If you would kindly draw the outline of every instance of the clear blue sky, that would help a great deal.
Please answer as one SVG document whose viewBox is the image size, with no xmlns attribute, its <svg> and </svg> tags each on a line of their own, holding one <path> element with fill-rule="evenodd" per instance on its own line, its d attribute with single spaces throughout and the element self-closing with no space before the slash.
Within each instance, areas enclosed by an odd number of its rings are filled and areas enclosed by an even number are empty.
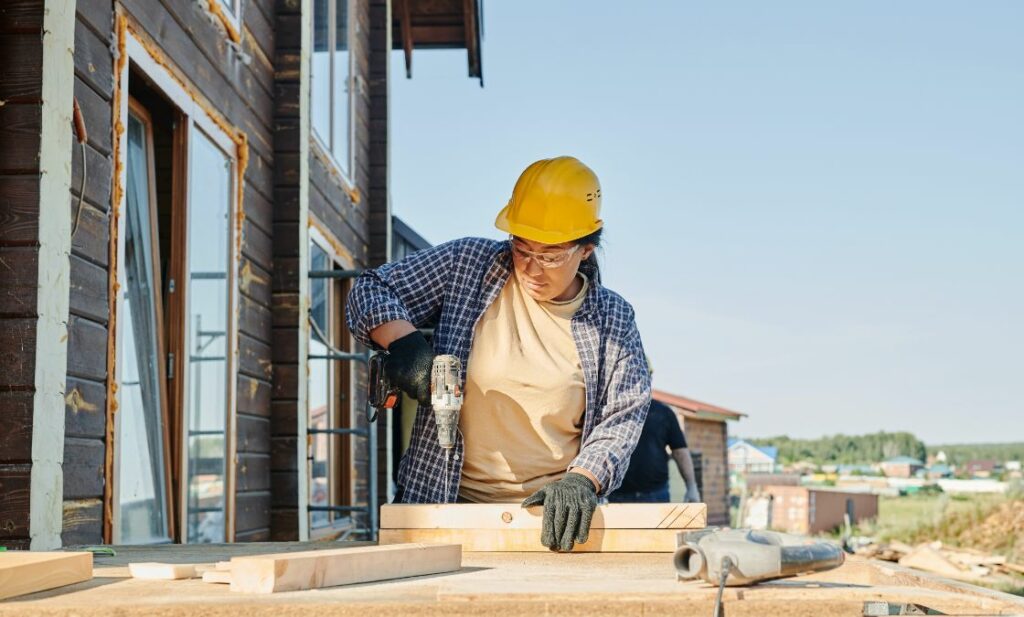
<svg viewBox="0 0 1024 617">
<path fill-rule="evenodd" d="M 535 159 L 570 153 L 592 166 L 602 181 L 606 227 L 605 284 L 633 302 L 646 346 L 656 365 L 655 386 L 750 414 L 730 431 L 743 436 L 817 437 L 823 434 L 910 430 L 929 443 L 1024 440 L 1024 35 L 1024 2 L 814 2 L 570 2 L 485 0 L 484 89 L 466 76 L 466 51 L 416 51 L 413 80 L 404 80 L 401 54 L 392 58 L 392 199 L 394 211 L 433 243 L 468 235 L 500 237 L 492 222 L 522 169 Z"/>
</svg>

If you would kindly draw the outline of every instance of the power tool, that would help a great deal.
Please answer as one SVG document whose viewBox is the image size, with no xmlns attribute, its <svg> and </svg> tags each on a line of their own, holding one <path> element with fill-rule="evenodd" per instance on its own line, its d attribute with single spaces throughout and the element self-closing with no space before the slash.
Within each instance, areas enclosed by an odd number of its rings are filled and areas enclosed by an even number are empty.
<svg viewBox="0 0 1024 617">
<path fill-rule="evenodd" d="M 768 580 L 833 569 L 844 563 L 845 556 L 839 545 L 790 534 L 761 530 L 710 528 L 692 532 L 680 532 L 677 537 L 677 549 L 673 558 L 679 580 L 691 580 L 699 578 L 718 587 L 713 617 L 723 617 L 722 595 L 726 586 L 749 585 Z"/>
<path fill-rule="evenodd" d="M 674 560 L 679 580 L 701 578 L 710 584 L 732 586 L 753 584 L 761 581 L 832 569 L 844 564 L 844 553 L 839 546 L 830 542 L 812 540 L 802 536 L 769 531 L 745 529 L 726 529 L 711 528 L 692 532 L 680 532 Z"/>
<path fill-rule="evenodd" d="M 431 404 L 434 412 L 437 429 L 439 446 L 446 450 L 446 454 L 454 447 L 458 431 L 459 415 L 463 400 L 463 394 L 460 382 L 461 374 L 461 362 L 455 355 L 439 355 L 434 358 L 431 373 Z M 401 391 L 389 382 L 386 371 L 388 358 L 387 352 L 380 352 L 371 356 L 369 363 L 368 400 L 373 413 L 369 420 L 375 422 L 381 410 L 392 409 L 399 403 Z"/>
</svg>

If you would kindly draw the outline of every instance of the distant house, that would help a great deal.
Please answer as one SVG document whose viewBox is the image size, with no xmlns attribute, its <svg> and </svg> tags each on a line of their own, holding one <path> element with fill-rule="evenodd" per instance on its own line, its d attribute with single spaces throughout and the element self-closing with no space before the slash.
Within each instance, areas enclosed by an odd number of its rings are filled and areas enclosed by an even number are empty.
<svg viewBox="0 0 1024 617">
<path fill-rule="evenodd" d="M 748 500 L 742 516 L 742 525 L 758 529 L 773 529 L 800 534 L 812 534 L 831 531 L 843 525 L 847 515 L 852 524 L 878 516 L 878 495 L 862 492 L 850 492 L 802 486 L 764 486 Z"/>
<path fill-rule="evenodd" d="M 983 478 L 988 478 L 998 471 L 998 465 L 996 461 L 990 460 L 972 460 L 964 464 L 963 469 L 966 474 L 972 477 Z"/>
<path fill-rule="evenodd" d="M 702 498 L 707 505 L 707 522 L 711 525 L 729 525 L 729 472 L 727 464 L 728 422 L 738 420 L 746 415 L 738 412 L 655 389 L 652 397 L 673 409 L 684 432 L 697 472 L 697 479 Z"/>
<path fill-rule="evenodd" d="M 921 460 L 907 456 L 898 456 L 882 462 L 881 467 L 882 471 L 887 477 L 908 478 L 914 477 L 917 472 L 924 468 L 924 464 Z"/>
<path fill-rule="evenodd" d="M 936 479 L 952 477 L 952 469 L 948 464 L 936 463 L 927 467 L 925 475 L 929 479 Z"/>
<path fill-rule="evenodd" d="M 738 438 L 730 438 L 728 445 L 728 466 L 730 472 L 741 474 L 774 473 L 779 449 L 773 446 L 759 446 Z"/>
</svg>

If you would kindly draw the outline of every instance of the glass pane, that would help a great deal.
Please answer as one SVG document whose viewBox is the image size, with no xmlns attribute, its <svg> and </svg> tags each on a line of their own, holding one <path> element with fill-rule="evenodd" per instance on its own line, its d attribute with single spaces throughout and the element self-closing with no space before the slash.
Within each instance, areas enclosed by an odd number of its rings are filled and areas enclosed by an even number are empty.
<svg viewBox="0 0 1024 617">
<path fill-rule="evenodd" d="M 168 540 L 162 423 L 160 360 L 158 356 L 156 306 L 159 291 L 154 280 L 154 256 L 156 252 L 152 230 L 150 178 L 146 126 L 133 114 L 129 114 L 127 137 L 127 175 L 123 304 L 119 318 L 122 328 L 119 339 L 121 364 L 116 446 L 118 450 L 117 486 L 118 500 L 118 542 L 126 544 L 149 543 Z"/>
<path fill-rule="evenodd" d="M 311 109 L 313 130 L 319 135 L 324 144 L 330 147 L 331 132 L 330 115 L 331 111 L 330 56 L 328 0 L 313 0 L 313 52 L 311 62 Z"/>
<path fill-rule="evenodd" d="M 189 542 L 224 542 L 224 483 L 226 455 L 225 438 L 227 390 L 230 377 L 227 373 L 228 271 L 230 243 L 231 160 L 201 132 L 193 131 L 191 142 L 188 259 L 188 311 L 187 315 L 188 385 L 187 449 L 188 453 L 188 505 L 187 530 Z"/>
<path fill-rule="evenodd" d="M 350 164 L 350 107 L 351 103 L 350 88 L 350 70 L 348 24 L 348 0 L 337 0 L 335 38 L 335 52 L 333 64 L 334 86 L 333 109 L 333 131 L 332 152 L 343 171 L 347 172 Z"/>
<path fill-rule="evenodd" d="M 308 410 L 308 428 L 330 428 L 330 360 L 311 359 L 309 363 Z M 310 443 L 310 505 L 326 505 L 330 504 L 329 469 L 329 436 L 325 434 L 315 434 Z M 329 322 L 328 279 L 310 279 L 311 316 L 320 332 L 330 341 L 331 331 Z M 310 270 L 328 270 L 331 266 L 328 256 L 318 245 L 310 243 Z M 329 351 L 315 331 L 310 333 L 309 356 L 324 355 Z M 331 517 L 328 512 L 310 512 L 310 526 L 314 528 L 329 525 Z"/>
</svg>

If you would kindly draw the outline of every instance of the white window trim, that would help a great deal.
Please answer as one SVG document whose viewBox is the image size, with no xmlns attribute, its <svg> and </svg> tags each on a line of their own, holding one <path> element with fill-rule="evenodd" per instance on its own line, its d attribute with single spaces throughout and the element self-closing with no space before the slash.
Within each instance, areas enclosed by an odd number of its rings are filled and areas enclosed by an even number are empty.
<svg viewBox="0 0 1024 617">
<path fill-rule="evenodd" d="M 237 274 L 239 262 L 236 219 L 237 215 L 237 170 L 238 158 L 237 145 L 210 115 L 185 89 L 181 82 L 160 62 L 151 56 L 143 42 L 129 28 L 124 47 L 128 60 L 122 64 L 122 73 L 118 76 L 121 123 L 127 122 L 129 93 L 129 67 L 132 66 L 145 75 L 187 118 L 189 135 L 197 128 L 231 159 L 233 174 L 228 209 L 231 219 L 228 224 L 229 246 L 234 247 L 228 266 L 228 317 L 226 327 L 226 349 L 228 380 L 226 394 L 224 503 L 225 542 L 233 542 L 235 531 L 235 462 L 237 447 L 236 424 L 238 348 L 237 311 L 239 305 Z M 188 475 L 187 436 L 183 433 L 178 447 L 181 451 L 178 522 L 179 541 L 187 544 Z M 127 130 L 119 132 L 118 159 L 115 163 L 121 187 L 126 187 Z M 114 212 L 123 212 L 126 204 L 126 191 L 122 190 L 114 206 Z M 188 406 L 187 396 L 182 399 L 182 431 L 187 431 Z M 187 167 L 181 171 L 186 179 L 184 201 L 187 213 L 190 208 L 187 184 L 188 172 Z M 188 369 L 180 377 L 182 381 L 181 392 L 188 393 Z M 188 263 L 188 244 L 186 240 L 183 258 Z M 188 320 L 183 324 L 185 341 L 188 335 Z M 120 215 L 119 226 L 123 226 L 125 217 Z M 186 152 L 186 167 L 190 158 Z M 115 455 L 120 451 L 115 443 Z M 116 483 L 116 477 L 107 480 Z"/>
<path fill-rule="evenodd" d="M 328 15 L 329 29 L 328 45 L 331 50 L 330 63 L 330 94 L 329 107 L 330 129 L 333 135 L 335 121 L 334 110 L 334 99 L 337 89 L 334 78 L 335 41 L 336 25 L 336 7 L 339 2 L 346 2 L 350 22 L 345 25 L 348 38 L 348 94 L 349 102 L 347 118 L 348 147 L 348 159 L 346 167 L 342 167 L 328 143 L 311 122 L 310 127 L 311 137 L 318 149 L 326 158 L 349 190 L 355 189 L 354 172 L 356 161 L 355 150 L 355 116 L 354 109 L 356 85 L 353 45 L 354 31 L 351 20 L 353 4 L 352 0 L 330 0 Z M 311 20 L 311 28 L 315 27 L 315 20 Z M 313 45 L 313 36 L 309 38 Z M 312 74 L 312 62 L 309 68 Z"/>
</svg>

